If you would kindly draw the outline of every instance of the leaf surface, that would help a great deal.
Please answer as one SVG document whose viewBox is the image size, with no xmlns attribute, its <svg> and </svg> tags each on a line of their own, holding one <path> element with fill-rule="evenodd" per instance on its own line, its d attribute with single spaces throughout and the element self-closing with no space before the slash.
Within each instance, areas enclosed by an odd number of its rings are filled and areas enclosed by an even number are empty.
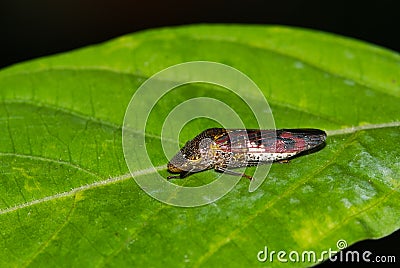
<svg viewBox="0 0 400 268">
<path fill-rule="evenodd" d="M 0 266 L 120 266 L 219 267 L 223 264 L 232 267 L 266 265 L 257 261 L 257 254 L 267 246 L 269 250 L 301 251 L 313 250 L 318 254 L 330 248 L 337 250 L 336 242 L 342 238 L 349 244 L 368 238 L 380 238 L 400 228 L 400 150 L 398 144 L 400 137 L 400 56 L 396 53 L 362 42 L 320 32 L 282 27 L 227 25 L 198 25 L 182 27 L 159 29 L 132 34 L 95 46 L 15 65 L 0 71 L 0 227 Z M 313 127 L 328 130 L 327 146 L 319 152 L 294 159 L 288 164 L 274 164 L 266 180 L 256 192 L 248 193 L 248 181 L 243 180 L 228 194 L 213 204 L 195 208 L 181 208 L 165 205 L 148 196 L 129 175 L 122 149 L 122 126 L 125 110 L 133 94 L 144 81 L 158 71 L 175 64 L 193 60 L 212 61 L 228 64 L 248 75 L 260 88 L 271 106 L 277 128 Z M 254 127 L 252 117 L 240 100 L 222 88 L 200 84 L 191 84 L 177 89 L 159 102 L 149 118 L 146 134 L 146 142 L 154 165 L 163 167 L 168 160 L 161 152 L 160 132 L 167 113 L 180 103 L 190 98 L 205 96 L 223 101 L 233 108 L 249 127 Z M 179 139 L 182 144 L 215 123 L 208 120 L 195 120 L 184 127 Z M 175 183 L 196 187 L 215 179 L 219 175 L 210 169 Z M 268 264 L 278 266 L 286 263 L 268 259 Z M 309 262 L 297 262 L 292 265 L 309 266 Z M 167 176 L 165 168 L 159 168 L 160 175 Z M 136 175 L 147 171 L 138 167 Z"/>
</svg>

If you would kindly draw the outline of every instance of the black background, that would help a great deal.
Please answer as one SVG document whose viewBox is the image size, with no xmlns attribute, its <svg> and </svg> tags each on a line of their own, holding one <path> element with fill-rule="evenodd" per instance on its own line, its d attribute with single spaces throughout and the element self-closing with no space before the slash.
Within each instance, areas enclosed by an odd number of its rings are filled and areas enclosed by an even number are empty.
<svg viewBox="0 0 400 268">
<path fill-rule="evenodd" d="M 400 52 L 400 1 L 320 1 L 262 1 L 258 0 L 240 1 L 212 1 L 208 0 L 198 1 L 183 0 L 163 1 L 148 0 L 144 1 L 99 0 L 95 1 L 83 0 L 1 0 L 0 5 L 0 68 L 26 60 L 65 51 L 100 42 L 125 34 L 149 28 L 196 23 L 239 23 L 276 24 L 310 28 L 334 33 L 359 39 Z M 398 264 L 400 260 L 400 230 L 390 236 L 379 240 L 364 241 L 351 246 L 349 250 L 370 251 L 377 255 L 396 255 Z"/>
<path fill-rule="evenodd" d="M 1 67 L 25 60 L 68 50 L 104 41 L 124 34 L 155 27 L 196 23 L 247 23 L 288 25 L 311 28 L 339 34 L 367 41 L 400 52 L 400 6 L 399 1 L 390 1 L 382 0 L 371 3 L 367 1 L 326 1 L 322 0 L 274 1 L 260 0 L 238 1 L 233 0 L 215 1 L 206 0 L 198 1 L 182 0 L 164 1 L 146 0 L 142 1 L 100 0 L 94 1 L 82 0 L 0 0 L 0 32 L 1 40 L 0 49 Z"/>
</svg>

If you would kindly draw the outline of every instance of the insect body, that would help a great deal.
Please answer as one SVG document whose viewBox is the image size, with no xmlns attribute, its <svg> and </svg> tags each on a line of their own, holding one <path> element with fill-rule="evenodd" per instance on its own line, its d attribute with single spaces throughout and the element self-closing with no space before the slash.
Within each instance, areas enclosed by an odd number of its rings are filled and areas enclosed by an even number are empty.
<svg viewBox="0 0 400 268">
<path fill-rule="evenodd" d="M 308 152 L 320 148 L 324 143 L 327 135 L 324 131 L 316 129 L 288 129 L 272 130 L 211 128 L 204 131 L 188 142 L 180 150 L 171 160 L 168 164 L 168 170 L 172 173 L 178 173 L 179 175 L 173 176 L 169 176 L 168 179 L 175 178 L 184 178 L 190 174 L 209 169 L 214 169 L 221 172 L 226 172 L 233 175 L 239 175 L 252 179 L 249 175 L 244 175 L 231 171 L 231 169 L 240 167 L 253 166 L 264 163 L 270 163 L 276 161 L 284 161 L 294 156 L 304 152 Z"/>
</svg>

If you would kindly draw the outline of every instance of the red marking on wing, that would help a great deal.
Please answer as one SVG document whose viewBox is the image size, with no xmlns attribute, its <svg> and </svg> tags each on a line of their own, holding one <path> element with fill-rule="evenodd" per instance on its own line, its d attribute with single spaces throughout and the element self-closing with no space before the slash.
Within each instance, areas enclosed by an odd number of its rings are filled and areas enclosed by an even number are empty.
<svg viewBox="0 0 400 268">
<path fill-rule="evenodd" d="M 231 152 L 272 153 L 290 153 L 297 152 L 299 153 L 316 147 L 320 145 L 325 141 L 326 135 L 324 131 L 313 129 L 291 129 L 285 130 L 285 129 L 274 131 L 275 130 L 238 129 L 226 130 L 228 132 L 214 140 L 220 149 L 227 152 Z"/>
</svg>

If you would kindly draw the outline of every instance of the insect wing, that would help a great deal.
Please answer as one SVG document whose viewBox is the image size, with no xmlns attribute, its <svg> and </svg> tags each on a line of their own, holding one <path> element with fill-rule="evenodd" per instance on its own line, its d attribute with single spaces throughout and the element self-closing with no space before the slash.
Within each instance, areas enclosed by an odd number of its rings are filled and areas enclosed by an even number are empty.
<svg viewBox="0 0 400 268">
<path fill-rule="evenodd" d="M 316 129 L 282 129 L 277 131 L 276 152 L 288 153 L 292 153 L 296 152 L 298 153 L 316 148 L 324 144 L 326 138 L 326 134 L 324 131 Z"/>
<path fill-rule="evenodd" d="M 224 134 L 218 137 L 214 140 L 220 150 L 227 152 L 237 153 L 260 152 L 260 153 L 267 152 L 275 152 L 276 136 L 276 130 L 268 130 L 246 129 L 230 129 Z"/>
<path fill-rule="evenodd" d="M 318 147 L 324 143 L 326 138 L 326 134 L 324 131 L 316 129 L 291 129 L 269 130 L 247 129 L 231 129 L 215 138 L 214 141 L 219 149 L 225 152 L 240 153 L 288 153 L 293 154 L 305 151 Z"/>
</svg>

